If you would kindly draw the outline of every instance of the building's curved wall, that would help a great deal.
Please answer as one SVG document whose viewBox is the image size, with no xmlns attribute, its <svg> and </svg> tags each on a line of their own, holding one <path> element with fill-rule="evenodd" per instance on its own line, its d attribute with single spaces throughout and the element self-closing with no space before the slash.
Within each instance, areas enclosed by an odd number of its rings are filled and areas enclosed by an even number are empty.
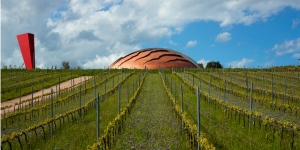
<svg viewBox="0 0 300 150">
<path fill-rule="evenodd" d="M 125 56 L 120 58 L 117 60 L 112 64 L 111 64 L 109 68 L 131 68 L 142 69 L 146 68 L 150 69 L 167 68 L 196 68 L 198 67 L 197 63 L 187 56 L 181 53 L 169 49 L 161 48 L 150 48 L 148 49 L 144 49 L 137 51 L 131 53 Z"/>
</svg>

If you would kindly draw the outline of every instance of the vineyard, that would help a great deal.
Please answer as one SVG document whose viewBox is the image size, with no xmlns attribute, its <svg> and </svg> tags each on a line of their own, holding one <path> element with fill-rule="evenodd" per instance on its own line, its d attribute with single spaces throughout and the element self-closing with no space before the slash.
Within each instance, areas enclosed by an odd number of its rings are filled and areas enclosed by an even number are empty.
<svg viewBox="0 0 300 150">
<path fill-rule="evenodd" d="M 34 70 L 14 69 L 6 69 L 1 71 L 1 103 L 8 102 L 13 99 L 20 99 L 12 105 L 1 105 L 1 149 L 118 149 L 246 149 L 300 149 L 300 72 L 296 70 L 292 71 L 280 69 L 229 69 L 170 69 L 148 70 L 120 69 L 63 70 L 59 69 L 38 69 Z M 55 87 L 49 92 L 44 92 L 40 95 L 33 96 L 33 93 L 51 87 Z M 61 87 L 62 82 L 71 82 L 70 87 Z M 80 77 L 80 82 L 75 84 L 74 79 Z M 30 98 L 23 99 L 19 98 L 30 94 Z"/>
</svg>

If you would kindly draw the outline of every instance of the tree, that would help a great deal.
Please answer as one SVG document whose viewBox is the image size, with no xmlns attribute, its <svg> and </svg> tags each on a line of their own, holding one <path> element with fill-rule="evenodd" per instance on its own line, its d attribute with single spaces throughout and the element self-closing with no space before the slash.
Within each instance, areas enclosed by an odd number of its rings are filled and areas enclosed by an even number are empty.
<svg viewBox="0 0 300 150">
<path fill-rule="evenodd" d="M 223 68 L 223 67 L 218 60 L 217 62 L 216 62 L 212 61 L 207 63 L 206 68 Z"/>
<path fill-rule="evenodd" d="M 3 69 L 7 69 L 7 67 L 4 62 L 1 62 L 1 68 Z"/>
<path fill-rule="evenodd" d="M 204 67 L 202 63 L 198 63 L 198 65 L 200 68 L 204 68 Z"/>
<path fill-rule="evenodd" d="M 62 63 L 62 68 L 65 69 L 69 69 L 70 68 L 69 63 L 70 62 L 64 61 Z"/>
</svg>

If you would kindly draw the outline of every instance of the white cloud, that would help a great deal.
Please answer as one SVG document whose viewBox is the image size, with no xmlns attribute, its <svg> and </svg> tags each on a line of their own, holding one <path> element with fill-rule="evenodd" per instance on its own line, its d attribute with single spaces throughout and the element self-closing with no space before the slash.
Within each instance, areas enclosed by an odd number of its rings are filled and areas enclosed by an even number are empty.
<svg viewBox="0 0 300 150">
<path fill-rule="evenodd" d="M 204 68 L 205 68 L 207 64 L 210 60 L 206 60 L 202 59 L 197 61 L 198 64 L 202 63 Z"/>
<path fill-rule="evenodd" d="M 215 40 L 217 42 L 227 42 L 231 40 L 231 34 L 227 32 L 223 32 L 223 33 L 218 34 Z"/>
<path fill-rule="evenodd" d="M 187 41 L 186 48 L 188 48 L 193 47 L 197 45 L 197 40 L 192 40 L 188 42 Z"/>
<path fill-rule="evenodd" d="M 300 23 L 300 19 L 296 19 L 292 20 L 292 29 L 296 28 Z"/>
<path fill-rule="evenodd" d="M 36 59 L 39 64 L 37 66 L 51 67 L 51 65 L 56 65 L 60 66 L 62 61 L 69 61 L 71 66 L 81 66 L 94 59 L 97 54 L 100 58 L 108 57 L 113 54 L 126 54 L 133 51 L 141 45 L 154 45 L 163 38 L 170 37 L 175 34 L 179 34 L 183 31 L 187 24 L 198 21 L 214 21 L 220 23 L 221 28 L 236 24 L 250 25 L 253 23 L 260 20 L 266 21 L 269 17 L 275 15 L 286 7 L 291 7 L 295 9 L 300 9 L 300 3 L 297 1 L 276 1 L 272 0 L 258 1 L 247 0 L 243 1 L 205 1 L 200 3 L 196 0 L 183 1 L 181 0 L 167 0 L 163 1 L 157 0 L 148 1 L 132 0 L 128 0 L 124 1 L 120 0 L 91 0 L 81 1 L 77 0 L 61 1 L 51 1 L 29 0 L 24 1 L 14 0 L 9 0 L 5 1 L 1 1 L 1 37 L 6 37 L 1 39 L 1 61 L 13 65 L 22 63 L 21 55 L 17 55 L 12 51 L 19 48 L 15 35 L 27 32 L 33 33 L 40 43 L 40 47 L 35 49 L 37 52 Z M 122 48 L 125 44 L 126 48 Z"/>
<path fill-rule="evenodd" d="M 275 44 L 273 48 L 272 47 L 273 52 L 274 50 L 276 54 L 278 56 L 284 55 L 289 53 L 293 53 L 300 52 L 300 38 L 298 38 L 294 40 L 286 40 L 281 44 Z"/>
<path fill-rule="evenodd" d="M 177 43 L 171 40 L 169 40 L 169 44 L 173 45 L 174 46 L 178 45 L 177 44 Z"/>
<path fill-rule="evenodd" d="M 247 65 L 248 65 L 255 61 L 256 60 L 244 58 L 241 60 L 233 61 L 226 64 L 229 66 L 231 66 L 231 68 L 243 68 L 244 66 L 247 67 Z"/>
<path fill-rule="evenodd" d="M 94 59 L 89 61 L 84 64 L 83 63 L 83 68 L 106 68 L 110 66 L 114 61 L 121 57 L 125 55 L 126 54 L 121 53 L 119 54 L 111 54 L 108 56 L 100 56 L 96 55 Z"/>
<path fill-rule="evenodd" d="M 296 53 L 291 57 L 295 58 L 300 59 L 300 53 Z"/>
<path fill-rule="evenodd" d="M 40 64 L 36 64 L 36 67 L 42 69 L 48 68 L 46 67 L 45 66 L 43 63 L 38 63 Z M 58 66 L 58 68 L 59 68 L 59 67 Z"/>
<path fill-rule="evenodd" d="M 273 61 L 269 61 L 264 64 L 265 67 L 272 67 L 274 65 L 274 61 L 272 60 Z"/>
</svg>

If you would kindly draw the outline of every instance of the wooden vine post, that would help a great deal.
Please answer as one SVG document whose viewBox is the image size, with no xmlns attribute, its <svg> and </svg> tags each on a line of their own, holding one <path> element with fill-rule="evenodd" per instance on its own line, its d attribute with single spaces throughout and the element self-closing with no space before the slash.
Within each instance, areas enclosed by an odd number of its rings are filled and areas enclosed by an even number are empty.
<svg viewBox="0 0 300 150">
<path fill-rule="evenodd" d="M 251 85 L 250 89 L 251 87 L 250 92 L 250 111 L 252 112 L 253 103 L 252 96 L 253 87 L 253 83 L 252 81 L 250 87 Z M 249 118 L 249 131 L 251 127 L 252 118 L 252 115 L 250 115 Z"/>
<path fill-rule="evenodd" d="M 210 74 L 209 82 L 208 95 L 208 104 L 210 101 L 210 95 L 211 81 L 211 76 Z"/>
<path fill-rule="evenodd" d="M 226 76 L 225 74 L 224 83 L 224 105 L 226 102 Z"/>
<path fill-rule="evenodd" d="M 84 80 L 85 88 L 84 92 L 85 90 L 85 96 L 86 94 L 86 79 L 84 75 Z"/>
<path fill-rule="evenodd" d="M 197 115 L 198 127 L 197 125 L 198 129 L 197 127 L 198 131 L 198 135 L 200 138 L 200 96 L 199 87 L 197 87 Z M 198 150 L 200 150 L 200 143 L 198 143 Z"/>
<path fill-rule="evenodd" d="M 73 87 L 72 82 L 72 69 L 71 71 L 71 75 L 70 80 L 71 78 L 70 82 L 71 80 L 71 88 L 72 90 L 72 85 Z"/>
<path fill-rule="evenodd" d="M 194 87 L 194 75 L 192 73 L 192 78 L 193 76 L 192 81 L 193 84 L 192 84 Z"/>
<path fill-rule="evenodd" d="M 106 93 L 106 85 L 107 79 L 105 79 L 104 86 L 104 93 Z"/>
<path fill-rule="evenodd" d="M 300 87 L 300 75 L 298 71 L 298 92 L 300 89 L 299 90 Z"/>
<path fill-rule="evenodd" d="M 284 105 L 286 102 L 286 78 L 285 76 L 285 80 L 284 91 Z"/>
<path fill-rule="evenodd" d="M 176 82 L 174 82 L 174 101 L 176 105 Z"/>
<path fill-rule="evenodd" d="M 34 90 L 32 85 L 32 92 L 31 96 L 32 94 L 31 101 L 31 107 L 32 109 L 34 105 L 33 104 L 33 94 Z M 33 118 L 33 111 L 31 111 L 31 121 Z"/>
<path fill-rule="evenodd" d="M 53 107 L 53 91 L 51 88 L 51 106 L 50 110 L 51 108 L 50 113 L 50 117 L 52 120 L 54 116 Z M 51 136 L 53 139 L 53 120 L 51 123 Z"/>
<path fill-rule="evenodd" d="M 127 103 L 129 103 L 129 95 L 128 82 L 127 84 L 127 88 L 126 86 L 127 91 L 126 89 L 127 97 Z"/>
<path fill-rule="evenodd" d="M 264 98 L 265 94 L 263 93 L 265 93 L 264 88 L 264 76 L 263 74 L 262 81 L 262 94 Z"/>
<path fill-rule="evenodd" d="M 58 83 L 59 89 L 58 88 L 59 91 L 59 95 L 60 93 L 60 76 L 59 79 L 59 85 Z"/>
<path fill-rule="evenodd" d="M 112 77 L 113 79 L 113 84 L 112 82 L 113 86 L 111 87 L 114 87 L 114 76 Z"/>
<path fill-rule="evenodd" d="M 170 78 L 170 92 L 172 95 L 172 78 Z"/>
<path fill-rule="evenodd" d="M 95 98 L 97 98 L 96 88 L 96 84 L 95 75 L 94 78 L 94 90 Z"/>
<path fill-rule="evenodd" d="M 232 85 L 232 77 L 230 75 L 230 88 L 233 92 Z"/>
<path fill-rule="evenodd" d="M 96 142 L 98 142 L 98 138 L 100 137 L 100 104 L 99 100 L 100 102 L 99 92 L 96 98 L 96 115 L 97 113 L 96 118 L 97 116 L 96 121 L 96 134 L 97 132 Z"/>
<path fill-rule="evenodd" d="M 137 77 L 136 80 L 136 86 L 135 86 L 137 90 L 138 88 L 138 84 L 139 86 L 138 79 Z"/>
<path fill-rule="evenodd" d="M 44 94 L 44 79 L 43 77 L 42 86 L 42 100 L 43 102 Z"/>
<path fill-rule="evenodd" d="M 72 93 L 72 102 L 74 97 L 73 94 L 74 96 L 73 89 L 73 79 L 71 77 L 71 89 L 70 89 Z"/>
<path fill-rule="evenodd" d="M 18 109 L 20 112 L 21 99 L 21 86 L 19 84 L 19 93 L 20 97 L 19 95 L 19 102 Z"/>
<path fill-rule="evenodd" d="M 141 83 L 140 80 L 140 75 L 142 74 L 139 74 L 138 81 L 138 86 L 136 87 L 139 87 Z"/>
<path fill-rule="evenodd" d="M 134 96 L 134 80 L 132 80 L 132 93 Z"/>
<path fill-rule="evenodd" d="M 245 90 L 246 94 L 246 97 L 248 97 L 248 80 L 247 71 L 245 75 L 246 85 L 246 92 Z"/>
<path fill-rule="evenodd" d="M 80 94 L 79 101 L 79 107 L 80 109 L 82 104 L 82 88 L 80 84 L 80 92 L 79 96 Z M 81 118 L 81 108 L 80 110 L 79 114 L 79 118 Z"/>
<path fill-rule="evenodd" d="M 181 101 L 182 115 L 184 114 L 184 105 L 183 98 L 183 94 L 182 83 L 180 86 L 181 100 Z M 182 116 L 182 118 L 182 129 L 184 132 L 184 121 Z"/>
<path fill-rule="evenodd" d="M 202 78 L 201 75 L 199 79 L 200 85 L 200 90 L 202 86 Z"/>
<path fill-rule="evenodd" d="M 220 90 L 222 90 L 221 87 L 221 79 L 219 70 L 217 70 L 218 72 L 218 76 L 219 84 L 220 94 L 220 96 L 222 91 Z"/>
<path fill-rule="evenodd" d="M 272 91 L 271 96 L 272 104 L 272 108 L 274 108 L 274 86 L 273 88 L 274 84 L 273 86 L 274 82 L 273 84 L 273 77 L 274 79 L 273 74 L 272 72 L 272 81 L 271 86 L 272 90 L 271 88 Z"/>
<path fill-rule="evenodd" d="M 58 104 L 58 85 L 56 85 L 56 104 Z M 57 105 L 56 106 L 57 108 Z"/>
<path fill-rule="evenodd" d="M 120 115 L 120 85 L 118 85 L 118 115 Z"/>
</svg>

